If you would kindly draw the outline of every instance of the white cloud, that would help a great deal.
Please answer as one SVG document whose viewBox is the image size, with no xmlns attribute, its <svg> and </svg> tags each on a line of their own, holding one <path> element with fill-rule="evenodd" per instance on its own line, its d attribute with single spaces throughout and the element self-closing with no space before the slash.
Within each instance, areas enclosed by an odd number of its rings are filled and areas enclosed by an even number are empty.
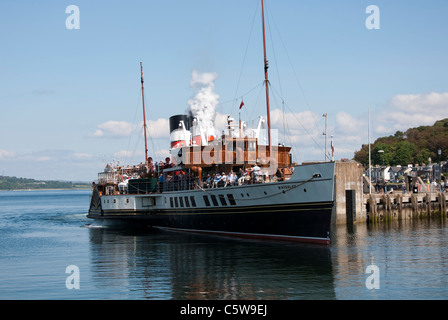
<svg viewBox="0 0 448 320">
<path fill-rule="evenodd" d="M 4 150 L 0 150 L 0 159 L 4 159 L 14 157 L 15 155 L 15 153 L 10 151 Z"/>
<path fill-rule="evenodd" d="M 101 138 L 124 138 L 128 137 L 137 131 L 143 128 L 143 121 L 137 125 L 124 121 L 108 121 L 98 125 L 98 129 L 93 133 L 89 135 L 92 137 Z M 147 127 L 151 138 L 169 138 L 170 133 L 169 130 L 169 120 L 167 119 L 161 118 L 154 121 L 152 120 L 147 120 Z"/>
<path fill-rule="evenodd" d="M 431 92 L 433 93 L 421 94 L 397 95 L 391 98 L 381 109 L 371 111 L 371 140 L 372 144 L 379 137 L 394 134 L 397 130 L 404 131 L 410 128 L 426 125 L 431 125 L 437 121 L 448 117 L 448 92 L 442 93 Z M 365 113 L 359 116 L 354 116 L 344 111 L 339 112 L 336 116 L 335 128 L 329 128 L 329 132 L 334 132 L 334 141 L 336 158 L 346 157 L 347 158 L 352 158 L 355 151 L 360 149 L 362 145 L 368 142 L 368 120 L 366 116 L 367 109 Z"/>
<path fill-rule="evenodd" d="M 128 122 L 122 121 L 108 121 L 98 125 L 99 129 L 95 131 L 92 135 L 94 137 L 102 137 L 121 138 L 130 136 L 135 129 L 136 125 Z"/>
<path fill-rule="evenodd" d="M 152 120 L 147 121 L 148 130 L 151 138 L 169 138 L 170 134 L 169 129 L 169 120 L 167 119 L 161 118 L 154 121 Z"/>
<path fill-rule="evenodd" d="M 116 158 L 121 160 L 125 160 L 137 155 L 141 155 L 145 154 L 141 151 L 137 152 L 132 152 L 128 150 L 122 150 L 117 152 L 116 152 L 112 155 Z"/>
<path fill-rule="evenodd" d="M 390 104 L 403 111 L 418 113 L 422 112 L 422 108 L 429 107 L 435 112 L 446 111 L 446 107 L 448 106 L 448 92 L 443 93 L 431 92 L 433 93 L 412 95 L 413 94 L 405 95 L 398 95 L 392 98 Z M 424 111 L 428 110 L 423 110 Z"/>
<path fill-rule="evenodd" d="M 386 135 L 395 133 L 398 130 L 403 131 L 407 129 L 424 125 L 431 125 L 436 121 L 448 117 L 448 92 L 442 93 L 433 92 L 425 94 L 419 94 L 397 95 L 390 100 L 382 111 L 381 110 L 376 118 L 375 132 L 379 135 Z"/>
<path fill-rule="evenodd" d="M 90 159 L 94 156 L 93 155 L 85 153 L 74 153 L 73 156 L 74 158 L 79 159 Z"/>
<path fill-rule="evenodd" d="M 34 160 L 39 161 L 49 161 L 53 160 L 53 158 L 48 156 L 40 156 L 42 157 L 38 157 Z"/>
<path fill-rule="evenodd" d="M 300 145 L 301 149 L 305 146 L 311 146 L 318 147 L 315 143 L 319 144 L 323 131 L 323 127 L 319 127 L 316 122 L 320 120 L 321 116 L 310 111 L 306 111 L 298 113 L 285 113 L 279 109 L 276 109 L 271 112 L 271 128 L 275 128 L 279 130 L 279 142 L 289 144 Z"/>
<path fill-rule="evenodd" d="M 353 116 L 344 111 L 342 111 L 337 113 L 336 118 L 336 123 L 334 128 L 330 134 L 334 134 L 335 159 L 344 158 L 352 159 L 355 151 L 360 149 L 363 143 L 367 142 L 368 136 L 368 120 Z"/>
<path fill-rule="evenodd" d="M 344 111 L 342 111 L 336 114 L 336 126 L 335 131 L 336 131 L 341 134 L 342 133 L 350 135 L 359 134 L 364 127 L 365 129 L 365 121 L 360 121 L 360 119 L 357 119 L 351 115 Z"/>
<path fill-rule="evenodd" d="M 431 92 L 433 93 L 421 94 L 396 95 L 387 102 L 382 109 L 371 111 L 371 118 L 372 132 L 371 143 L 379 137 L 394 134 L 397 130 L 404 131 L 410 128 L 425 125 L 432 125 L 434 122 L 448 117 L 448 92 L 441 93 Z M 312 159 L 323 159 L 325 146 L 323 133 L 324 125 L 322 115 L 309 111 L 297 113 L 284 113 L 279 109 L 271 111 L 271 128 L 278 128 L 281 132 L 279 136 L 281 142 L 293 145 L 296 156 L 300 161 Z M 357 116 L 346 111 L 341 111 L 335 114 L 329 114 L 327 132 L 327 153 L 331 153 L 330 145 L 331 135 L 334 135 L 335 159 L 353 158 L 354 152 L 368 142 L 368 126 L 367 109 Z M 286 127 L 286 131 L 283 135 L 283 127 Z"/>
<path fill-rule="evenodd" d="M 166 157 L 168 157 L 170 154 L 170 150 L 168 149 L 159 149 L 161 150 L 156 150 L 154 155 L 153 156 L 154 160 L 157 161 L 159 159 L 164 161 Z"/>
<path fill-rule="evenodd" d="M 104 168 L 101 157 L 72 151 L 68 150 L 53 149 L 51 150 L 40 150 L 28 152 L 14 152 L 13 157 L 6 159 L 0 159 L 3 164 L 2 171 L 4 170 L 5 175 L 38 179 L 84 181 L 91 181 L 97 178 L 97 173 Z"/>
<path fill-rule="evenodd" d="M 293 129 L 297 127 L 298 130 L 315 130 L 316 128 L 315 123 L 318 118 L 320 121 L 320 116 L 310 111 L 306 111 L 298 113 L 283 113 L 280 109 L 276 109 L 271 112 L 271 126 L 283 127 L 285 120 L 287 126 Z"/>
<path fill-rule="evenodd" d="M 95 131 L 92 135 L 94 137 L 102 137 L 104 136 L 104 132 L 101 130 L 99 129 Z"/>
</svg>

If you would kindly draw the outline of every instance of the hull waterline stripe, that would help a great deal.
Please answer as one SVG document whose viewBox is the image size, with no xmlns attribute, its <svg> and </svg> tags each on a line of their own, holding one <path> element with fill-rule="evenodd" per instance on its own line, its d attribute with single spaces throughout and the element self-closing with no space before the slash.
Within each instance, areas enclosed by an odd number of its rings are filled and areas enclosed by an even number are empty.
<svg viewBox="0 0 448 320">
<path fill-rule="evenodd" d="M 184 208 L 165 208 L 144 210 L 126 209 L 103 209 L 103 214 L 108 215 L 150 216 L 183 215 L 219 214 L 233 214 L 238 212 L 245 213 L 275 212 L 308 211 L 315 211 L 325 209 L 330 209 L 329 207 L 333 206 L 333 202 L 323 202 L 319 203 L 287 204 L 276 205 L 248 206 L 243 207 L 233 206 L 220 207 Z"/>
<path fill-rule="evenodd" d="M 153 228 L 170 231 L 181 232 L 195 233 L 220 235 L 233 237 L 246 238 L 270 239 L 277 240 L 283 240 L 313 243 L 330 244 L 330 238 L 311 237 L 299 236 L 277 235 L 268 234 L 246 233 L 235 232 L 219 231 L 208 230 L 192 229 L 188 229 L 165 227 L 153 226 Z"/>
</svg>

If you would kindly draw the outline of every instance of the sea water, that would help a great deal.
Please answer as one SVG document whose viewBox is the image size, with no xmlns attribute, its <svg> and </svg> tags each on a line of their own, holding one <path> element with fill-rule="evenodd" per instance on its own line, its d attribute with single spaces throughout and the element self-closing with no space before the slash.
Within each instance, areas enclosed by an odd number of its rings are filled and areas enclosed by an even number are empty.
<svg viewBox="0 0 448 320">
<path fill-rule="evenodd" d="M 77 191 L 61 190 L 57 191 L 0 191 L 0 299 L 26 300 L 31 299 L 144 299 L 158 300 L 249 299 L 294 300 L 311 299 L 448 299 L 448 252 L 447 227 L 445 219 L 397 222 L 372 226 L 362 223 L 352 227 L 338 226 L 332 230 L 332 244 L 327 246 L 282 242 L 240 240 L 220 237 L 160 231 L 86 219 L 90 190 Z"/>
</svg>

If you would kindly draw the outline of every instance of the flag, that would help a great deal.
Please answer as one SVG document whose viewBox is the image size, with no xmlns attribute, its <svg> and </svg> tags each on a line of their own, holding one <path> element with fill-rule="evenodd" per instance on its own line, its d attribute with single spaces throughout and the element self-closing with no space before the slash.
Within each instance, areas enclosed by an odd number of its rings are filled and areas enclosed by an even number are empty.
<svg viewBox="0 0 448 320">
<path fill-rule="evenodd" d="M 240 110 L 244 105 L 244 101 L 242 101 L 239 107 Z"/>
</svg>

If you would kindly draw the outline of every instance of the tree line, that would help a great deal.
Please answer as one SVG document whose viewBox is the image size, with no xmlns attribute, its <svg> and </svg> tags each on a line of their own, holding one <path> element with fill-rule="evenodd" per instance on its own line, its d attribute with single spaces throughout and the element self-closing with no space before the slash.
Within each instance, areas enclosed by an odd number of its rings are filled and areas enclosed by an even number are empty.
<svg viewBox="0 0 448 320">
<path fill-rule="evenodd" d="M 378 138 L 371 146 L 371 155 L 372 165 L 382 165 L 389 166 L 415 164 L 428 164 L 430 158 L 433 163 L 446 160 L 448 155 L 448 118 L 436 122 L 431 126 L 422 126 L 415 128 L 411 128 L 404 132 L 398 131 L 393 135 Z M 354 159 L 367 167 L 369 162 L 368 144 L 365 144 L 360 150 L 355 152 Z"/>
<path fill-rule="evenodd" d="M 89 184 L 79 183 L 75 183 L 67 181 L 55 181 L 51 180 L 47 181 L 31 179 L 27 178 L 21 178 L 4 176 L 0 176 L 0 190 L 9 190 L 46 189 L 64 189 L 85 188 L 89 187 Z"/>
</svg>

